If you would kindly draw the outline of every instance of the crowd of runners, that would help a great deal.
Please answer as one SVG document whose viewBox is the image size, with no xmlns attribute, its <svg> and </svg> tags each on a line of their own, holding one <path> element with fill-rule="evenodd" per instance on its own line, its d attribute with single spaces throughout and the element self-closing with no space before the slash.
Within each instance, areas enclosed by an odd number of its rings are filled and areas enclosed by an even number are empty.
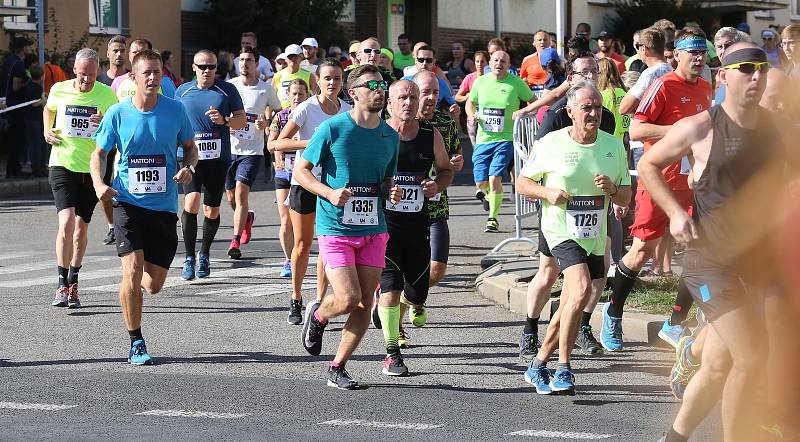
<svg viewBox="0 0 800 442">
<path fill-rule="evenodd" d="M 571 359 L 574 348 L 588 357 L 624 350 L 622 311 L 646 263 L 653 259 L 653 271 L 667 273 L 675 245 L 684 247 L 675 307 L 658 335 L 677 349 L 669 384 L 682 406 L 664 441 L 686 440 L 721 397 L 725 440 L 758 440 L 781 433 L 796 413 L 796 403 L 786 397 L 795 388 L 785 350 L 793 348 L 786 269 L 777 265 L 773 233 L 779 231 L 796 166 L 790 147 L 798 116 L 788 85 L 800 78 L 793 53 L 800 25 L 783 29 L 779 58 L 753 43 L 744 31 L 723 27 L 710 40 L 698 26 L 682 27 L 663 20 L 634 34 L 635 57 L 623 58 L 612 35 L 603 31 L 593 40 L 587 24 L 579 24 L 562 61 L 545 30 L 534 33 L 535 52 L 517 70 L 503 40 L 493 39 L 470 59 L 459 41 L 453 44 L 453 61 L 440 68 L 433 46 L 400 35 L 397 52 L 386 50 L 374 36 L 351 44 L 346 68 L 338 58 L 319 58 L 313 37 L 286 47 L 275 66 L 258 52 L 254 34 L 245 31 L 228 80 L 217 75 L 218 55 L 205 49 L 193 54 L 193 79 L 177 87 L 164 75 L 162 59 L 146 39 L 112 38 L 108 43 L 109 69 L 100 69 L 101 55 L 88 47 L 75 54 L 75 79 L 54 84 L 44 107 L 45 141 L 53 146 L 49 177 L 58 213 L 56 248 L 59 281 L 52 306 L 80 308 L 78 280 L 93 212 L 99 200 L 109 226 L 107 244 L 115 244 L 123 265 L 119 297 L 130 342 L 128 362 L 139 365 L 152 364 L 142 332 L 143 292 L 160 292 L 178 248 L 178 220 L 186 253 L 179 274 L 185 280 L 212 276 L 211 246 L 221 225 L 220 208 L 225 196 L 233 213 L 228 258 L 241 259 L 254 235 L 250 193 L 263 167 L 273 174 L 280 230 L 258 234 L 279 238 L 285 261 L 279 276 L 287 278 L 287 322 L 298 327 L 305 351 L 320 356 L 326 325 L 334 318 L 346 316 L 341 338 L 327 372 L 327 384 L 344 390 L 359 387 L 344 367 L 371 324 L 382 331 L 385 343 L 384 375 L 409 375 L 401 350 L 409 347 L 403 317 L 419 328 L 428 323 L 428 291 L 445 277 L 450 243 L 447 187 L 464 165 L 461 134 L 472 139 L 472 172 L 477 197 L 487 214 L 485 232 L 499 232 L 504 178 L 511 174 L 516 193 L 540 200 L 539 269 L 529 286 L 527 315 L 519 341 L 519 354 L 528 367 L 523 377 L 540 395 L 577 394 Z M 522 169 L 513 171 L 513 121 L 520 118 L 538 118 L 538 129 Z M 540 342 L 538 318 L 559 276 L 564 278 L 560 301 Z M 318 243 L 316 297 L 305 304 L 301 292 L 315 238 Z M 589 321 L 606 286 L 611 287 L 597 341 Z M 633 210 L 632 244 L 625 252 L 622 220 Z M 693 303 L 699 307 L 696 319 L 688 316 Z M 178 211 L 180 189 L 186 195 Z M 547 366 L 557 356 L 555 371 Z"/>
</svg>

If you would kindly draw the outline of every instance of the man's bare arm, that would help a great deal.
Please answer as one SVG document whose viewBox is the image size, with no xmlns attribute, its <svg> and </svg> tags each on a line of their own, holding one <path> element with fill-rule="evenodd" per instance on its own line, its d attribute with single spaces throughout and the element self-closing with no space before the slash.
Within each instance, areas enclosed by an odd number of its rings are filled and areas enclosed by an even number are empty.
<svg viewBox="0 0 800 442">
<path fill-rule="evenodd" d="M 619 110 L 621 114 L 633 114 L 636 110 L 640 102 L 641 101 L 634 96 L 629 91 L 623 98 L 620 104 Z"/>
<path fill-rule="evenodd" d="M 630 138 L 634 141 L 657 140 L 664 138 L 669 131 L 672 125 L 658 125 L 641 121 L 633 118 L 630 129 Z"/>
</svg>

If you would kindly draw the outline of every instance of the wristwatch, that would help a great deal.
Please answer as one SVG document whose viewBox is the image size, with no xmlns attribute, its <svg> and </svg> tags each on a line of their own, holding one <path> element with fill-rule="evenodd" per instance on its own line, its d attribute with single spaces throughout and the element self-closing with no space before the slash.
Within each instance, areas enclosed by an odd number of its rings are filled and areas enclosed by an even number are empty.
<svg viewBox="0 0 800 442">
<path fill-rule="evenodd" d="M 188 164 L 184 166 L 184 169 L 188 169 L 190 172 L 190 173 L 194 175 L 195 173 L 195 167 L 189 164 Z"/>
</svg>

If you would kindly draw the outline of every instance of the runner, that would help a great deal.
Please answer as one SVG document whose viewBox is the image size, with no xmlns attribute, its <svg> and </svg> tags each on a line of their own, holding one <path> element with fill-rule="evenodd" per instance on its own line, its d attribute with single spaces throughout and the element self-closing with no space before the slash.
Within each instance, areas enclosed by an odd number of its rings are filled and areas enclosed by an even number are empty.
<svg viewBox="0 0 800 442">
<path fill-rule="evenodd" d="M 397 160 L 399 139 L 398 134 L 379 117 L 383 109 L 387 84 L 376 66 L 364 65 L 351 72 L 348 89 L 356 108 L 322 123 L 297 162 L 293 174 L 300 184 L 320 197 L 316 203 L 318 208 L 317 231 L 320 241 L 320 248 L 334 293 L 321 302 L 313 302 L 308 306 L 302 334 L 303 348 L 312 355 L 320 355 L 324 330 L 330 319 L 349 314 L 337 352 L 328 370 L 327 381 L 329 386 L 349 390 L 359 388 L 358 384 L 345 369 L 345 365 L 356 348 L 368 327 L 374 289 L 378 285 L 382 269 L 385 265 L 385 254 L 388 235 L 381 205 L 384 193 L 379 189 L 387 187 L 389 200 L 396 205 L 400 201 L 401 189 L 393 183 Z M 321 168 L 321 181 L 311 171 L 316 166 Z"/>
<path fill-rule="evenodd" d="M 152 364 L 141 330 L 143 299 L 142 288 L 151 294 L 158 293 L 162 288 L 177 248 L 178 239 L 176 230 L 178 198 L 177 185 L 190 182 L 197 159 L 197 149 L 193 140 L 193 129 L 183 107 L 179 102 L 159 95 L 157 91 L 161 82 L 162 70 L 161 56 L 156 52 L 144 49 L 135 57 L 132 64 L 136 93 L 132 98 L 113 106 L 103 119 L 94 137 L 97 145 L 91 159 L 91 176 L 97 198 L 114 200 L 114 216 L 117 251 L 122 261 L 122 278 L 119 295 L 123 319 L 131 341 L 127 362 L 136 365 Z M 116 146 L 119 152 L 118 173 L 111 188 L 103 182 L 106 156 Z M 179 169 L 177 161 L 177 145 L 184 149 L 184 167 Z"/>
<path fill-rule="evenodd" d="M 620 140 L 612 135 L 598 130 L 602 111 L 602 97 L 591 82 L 577 82 L 567 93 L 567 111 L 573 122 L 572 126 L 549 134 L 540 140 L 529 161 L 522 170 L 516 185 L 521 194 L 540 199 L 543 203 L 541 231 L 550 246 L 550 250 L 565 275 L 559 306 L 550 321 L 544 341 L 536 357 L 530 363 L 524 377 L 526 381 L 534 385 L 538 394 L 575 394 L 574 378 L 570 364 L 571 353 L 577 335 L 581 314 L 592 296 L 592 286 L 604 277 L 604 255 L 606 251 L 606 221 L 609 202 L 622 206 L 628 205 L 631 194 L 626 152 Z M 558 346 L 558 369 L 552 376 L 545 364 Z"/>
<path fill-rule="evenodd" d="M 289 94 L 291 101 L 291 107 L 278 112 L 273 119 L 269 129 L 268 149 L 275 154 L 274 180 L 277 206 L 281 224 L 279 228 L 279 240 L 286 260 L 279 276 L 291 278 L 292 272 L 291 259 L 294 242 L 293 226 L 288 201 L 292 177 L 292 169 L 295 162 L 296 152 L 281 152 L 275 151 L 275 143 L 280 133 L 288 121 L 291 112 L 295 110 L 297 106 L 306 101 L 309 96 L 308 85 L 301 79 L 294 79 L 289 86 Z M 298 139 L 297 134 L 292 139 Z"/>
<path fill-rule="evenodd" d="M 641 74 L 633 87 L 628 91 L 620 104 L 620 113 L 627 115 L 634 113 L 646 91 L 655 80 L 673 71 L 672 67 L 667 61 L 664 55 L 665 49 L 665 41 L 663 32 L 651 27 L 641 31 L 639 38 L 639 46 L 638 51 L 643 54 L 642 58 L 647 67 Z"/>
<path fill-rule="evenodd" d="M 394 68 L 402 70 L 409 66 L 413 66 L 415 62 L 415 57 L 412 51 L 412 42 L 407 34 L 400 34 L 397 38 L 397 44 L 398 50 L 395 54 L 393 61 Z M 351 46 L 351 53 L 353 51 Z"/>
<path fill-rule="evenodd" d="M 283 108 L 290 107 L 290 101 L 288 95 L 288 85 L 293 79 L 299 78 L 308 83 L 315 94 L 321 92 L 317 88 L 318 79 L 316 75 L 306 70 L 301 68 L 300 63 L 302 59 L 302 50 L 300 46 L 295 44 L 287 46 L 284 53 L 287 61 L 287 67 L 275 74 L 272 81 L 272 85 L 276 92 Z"/>
<path fill-rule="evenodd" d="M 219 209 L 224 191 L 227 171 L 232 160 L 231 151 L 230 129 L 244 129 L 247 122 L 242 100 L 236 87 L 232 84 L 215 78 L 217 63 L 216 55 L 208 50 L 200 50 L 194 56 L 192 65 L 197 79 L 182 84 L 177 91 L 177 99 L 182 103 L 191 122 L 198 150 L 198 165 L 190 183 L 184 185 L 184 210 L 181 216 L 181 223 L 185 248 L 185 258 L 181 275 L 184 280 L 209 277 L 210 273 L 210 249 L 220 223 Z M 197 235 L 197 218 L 201 203 L 201 191 L 204 217 L 202 245 L 199 255 L 195 258 L 195 250 Z M 250 232 L 253 217 L 248 216 L 244 231 Z"/>
<path fill-rule="evenodd" d="M 441 135 L 429 122 L 416 120 L 419 109 L 419 89 L 415 83 L 407 80 L 402 80 L 390 86 L 388 109 L 391 116 L 387 123 L 400 134 L 399 153 L 397 159 L 397 172 L 393 178 L 402 190 L 402 199 L 397 203 L 385 202 L 384 213 L 389 236 L 386 248 L 386 265 L 380 277 L 380 297 L 377 309 L 382 327 L 386 348 L 386 353 L 382 373 L 389 376 L 408 376 L 408 369 L 404 363 L 399 344 L 401 317 L 400 301 L 411 306 L 410 315 L 415 326 L 425 326 L 428 315 L 424 305 L 428 295 L 429 285 L 429 262 L 431 254 L 430 233 L 427 222 L 429 218 L 427 206 L 428 200 L 441 191 L 452 181 L 452 171 L 448 155 Z M 429 72 L 431 83 L 436 78 Z M 431 171 L 436 175 L 431 179 Z"/>
<path fill-rule="evenodd" d="M 472 159 L 474 180 L 477 188 L 475 197 L 483 202 L 484 209 L 489 212 L 485 232 L 499 232 L 498 216 L 503 199 L 502 177 L 513 159 L 513 128 L 512 113 L 518 110 L 520 101 L 530 101 L 535 97 L 530 88 L 518 77 L 509 74 L 508 69 L 510 61 L 508 54 L 499 49 L 491 55 L 490 62 L 491 72 L 480 77 L 475 80 L 466 105 L 468 124 L 474 124 L 478 121 L 477 143 L 474 150 Z"/>
<path fill-rule="evenodd" d="M 136 94 L 136 85 L 131 74 L 116 77 L 112 83 L 111 87 L 116 94 L 118 101 L 122 101 L 126 98 L 131 97 Z M 144 50 L 153 50 L 152 43 L 148 40 L 142 38 L 138 38 L 131 41 L 128 53 L 130 63 L 133 64 L 133 60 L 138 53 Z M 160 87 L 158 92 L 169 98 L 175 98 L 176 87 L 173 82 L 166 76 L 162 76 Z"/>
<path fill-rule="evenodd" d="M 273 78 L 274 74 L 272 65 L 267 58 L 260 54 L 258 58 L 257 70 L 259 74 L 259 79 L 268 83 Z M 255 33 L 251 32 L 243 32 L 240 41 L 240 47 L 245 47 L 257 50 L 258 39 Z M 238 59 L 235 59 L 233 63 L 234 72 L 238 77 L 240 74 L 240 68 Z"/>
<path fill-rule="evenodd" d="M 322 59 L 317 56 L 318 48 L 318 41 L 314 38 L 306 38 L 302 41 L 301 46 L 303 55 L 303 59 L 300 64 L 300 67 L 314 74 L 317 73 L 318 66 L 322 63 Z"/>
<path fill-rule="evenodd" d="M 534 35 L 533 45 L 535 49 L 534 53 L 525 57 L 522 62 L 520 69 L 520 76 L 528 85 L 532 89 L 542 90 L 544 85 L 547 81 L 548 77 L 547 72 L 544 70 L 540 61 L 540 55 L 545 49 L 550 47 L 550 36 L 545 30 L 538 30 Z"/>
<path fill-rule="evenodd" d="M 476 68 L 474 72 L 468 74 L 462 82 L 455 97 L 456 101 L 464 106 L 468 99 L 469 94 L 473 86 L 475 80 L 484 73 L 484 68 L 488 65 L 489 59 L 489 54 L 485 51 L 476 51 L 473 56 Z M 476 144 L 477 126 L 473 121 L 473 124 L 467 124 L 467 133 L 470 139 L 472 147 Z"/>
<path fill-rule="evenodd" d="M 475 71 L 475 65 L 472 59 L 466 57 L 464 45 L 461 41 L 454 41 L 451 45 L 452 58 L 445 65 L 447 79 L 450 83 L 450 88 L 453 91 L 457 91 L 463 80 L 468 74 Z"/>
<path fill-rule="evenodd" d="M 336 59 L 325 59 L 318 69 L 320 76 L 318 87 L 321 92 L 311 97 L 301 104 L 291 113 L 288 121 L 273 145 L 276 151 L 286 153 L 295 152 L 297 156 L 301 156 L 304 149 L 320 124 L 335 115 L 349 111 L 352 107 L 337 97 L 342 89 L 343 70 Z M 314 239 L 314 226 L 317 208 L 316 195 L 300 186 L 293 173 L 289 195 L 290 215 L 294 238 L 294 243 L 291 254 L 292 288 L 288 322 L 294 325 L 302 324 L 302 283 L 306 273 L 312 244 Z M 321 300 L 325 293 L 327 286 L 321 252 L 317 260 L 317 281 L 316 294 L 317 300 Z M 299 133 L 299 140 L 292 139 Z M 319 168 L 315 168 L 315 173 L 319 174 Z M 295 156 L 295 169 L 297 164 Z"/>
<path fill-rule="evenodd" d="M 417 50 L 415 60 L 416 73 L 423 71 L 427 71 L 432 72 L 436 66 L 436 54 L 434 49 L 430 46 L 424 45 Z M 453 96 L 449 86 L 448 81 L 437 76 L 439 84 L 440 91 L 438 104 L 444 102 L 448 105 L 450 113 L 456 118 L 460 115 L 460 108 L 457 104 Z M 402 80 L 411 80 L 414 74 L 404 76 Z"/>
<path fill-rule="evenodd" d="M 781 131 L 775 122 L 777 117 L 757 106 L 766 84 L 769 67 L 766 54 L 753 43 L 736 43 L 725 52 L 719 77 L 728 91 L 722 104 L 675 123 L 667 134 L 646 153 L 639 162 L 639 174 L 655 201 L 669 216 L 670 229 L 677 240 L 690 243 L 684 258 L 684 278 L 694 299 L 709 321 L 702 357 L 703 364 L 688 384 L 677 416 L 669 432 L 662 441 L 686 441 L 722 395 L 723 439 L 734 441 L 765 440 L 757 425 L 771 417 L 763 403 L 764 387 L 752 388 L 758 384 L 771 383 L 764 376 L 767 352 L 773 353 L 778 349 L 764 343 L 765 320 L 764 307 L 775 300 L 777 279 L 769 270 L 770 247 L 762 235 L 774 235 L 775 221 L 764 217 L 782 204 L 786 146 L 779 136 Z M 682 201 L 661 171 L 688 155 L 691 159 L 694 184 L 694 209 L 691 216 Z"/>
<path fill-rule="evenodd" d="M 255 212 L 249 209 L 249 194 L 263 161 L 264 147 L 264 131 L 268 125 L 274 109 L 280 109 L 280 102 L 271 86 L 258 78 L 257 65 L 258 54 L 255 49 L 242 47 L 238 59 L 241 75 L 229 81 L 238 91 L 243 103 L 247 121 L 244 129 L 232 131 L 230 139 L 232 162 L 227 172 L 225 186 L 227 198 L 234 212 L 233 225 L 233 236 L 229 246 L 228 255 L 234 259 L 241 259 L 241 245 L 249 243 L 251 236 L 251 231 L 255 218 Z"/>
<path fill-rule="evenodd" d="M 685 117 L 697 114 L 710 107 L 711 85 L 700 77 L 706 62 L 707 52 L 704 33 L 697 28 L 686 28 L 680 32 L 675 42 L 679 65 L 676 70 L 657 79 L 647 91 L 637 110 L 629 132 L 632 140 L 645 142 L 645 152 L 668 132 L 674 123 Z M 608 351 L 623 351 L 622 320 L 624 303 L 634 286 L 638 275 L 644 265 L 652 256 L 670 221 L 664 212 L 654 204 L 644 184 L 637 185 L 635 219 L 630 231 L 634 239 L 631 247 L 618 263 L 612 282 L 612 296 L 603 309 L 604 318 L 601 333 L 601 342 Z M 687 179 L 688 172 L 683 164 L 686 160 L 677 162 L 664 170 L 665 178 L 686 210 L 691 205 L 692 195 Z M 665 322 L 660 333 L 674 346 L 686 330 L 680 323 Z M 679 294 L 686 289 L 682 282 L 679 286 Z"/>
<path fill-rule="evenodd" d="M 99 56 L 93 49 L 85 48 L 77 52 L 74 68 L 75 79 L 56 83 L 52 87 L 42 114 L 45 123 L 44 138 L 51 145 L 49 182 L 54 196 L 58 217 L 58 232 L 56 240 L 56 254 L 58 269 L 58 285 L 52 305 L 58 307 L 79 308 L 78 277 L 88 240 L 88 227 L 97 201 L 91 182 L 89 163 L 94 144 L 91 138 L 110 106 L 116 103 L 116 97 L 109 87 L 96 81 L 99 66 Z"/>
</svg>

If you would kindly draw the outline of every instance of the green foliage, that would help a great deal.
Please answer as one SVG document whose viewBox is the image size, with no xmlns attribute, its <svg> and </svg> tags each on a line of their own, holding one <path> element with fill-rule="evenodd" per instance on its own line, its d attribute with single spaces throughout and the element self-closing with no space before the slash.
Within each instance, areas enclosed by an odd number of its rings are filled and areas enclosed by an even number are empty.
<svg viewBox="0 0 800 442">
<path fill-rule="evenodd" d="M 295 0 L 291 1 L 279 0 L 206 0 L 210 7 L 211 32 L 215 35 L 213 41 L 217 46 L 213 50 L 225 49 L 230 50 L 239 47 L 241 33 L 245 31 L 255 32 L 259 39 L 259 47 L 263 50 L 269 45 L 277 45 L 282 48 L 293 43 L 299 44 L 306 37 L 314 37 L 325 47 L 335 44 L 347 48 L 347 40 L 338 28 L 337 21 L 349 1 L 345 0 Z"/>
</svg>

